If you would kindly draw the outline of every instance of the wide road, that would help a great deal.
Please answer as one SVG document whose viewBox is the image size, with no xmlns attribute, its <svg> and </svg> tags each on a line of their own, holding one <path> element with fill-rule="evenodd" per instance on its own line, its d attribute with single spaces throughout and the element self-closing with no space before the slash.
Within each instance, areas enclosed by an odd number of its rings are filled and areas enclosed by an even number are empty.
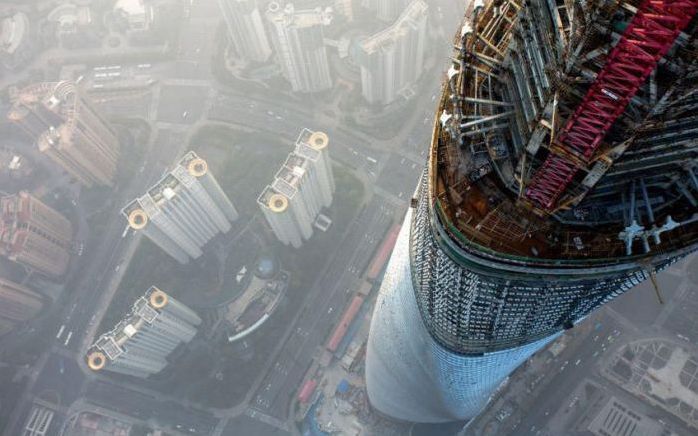
<svg viewBox="0 0 698 436">
<path fill-rule="evenodd" d="M 564 412 L 571 402 L 571 395 L 583 379 L 593 377 L 598 370 L 598 365 L 603 355 L 610 352 L 609 349 L 615 347 L 618 331 L 623 335 L 623 326 L 614 320 L 603 311 L 587 335 L 578 328 L 577 333 L 578 337 L 573 338 L 573 341 L 582 341 L 581 345 L 570 344 L 564 351 L 550 362 L 549 371 L 545 381 L 547 384 L 540 390 L 535 392 L 528 405 L 521 405 L 527 410 L 522 421 L 513 429 L 504 425 L 504 429 L 514 435 L 541 435 L 546 433 L 543 429 L 550 418 L 560 409 Z M 504 423 L 512 425 L 508 420 Z M 582 406 L 577 403 L 576 407 Z"/>
<path fill-rule="evenodd" d="M 303 127 L 313 130 L 324 130 L 330 138 L 331 154 L 333 158 L 357 169 L 364 169 L 368 172 L 373 170 L 371 158 L 379 161 L 388 154 L 383 151 L 376 150 L 364 136 L 358 133 L 353 133 L 341 127 L 335 127 L 320 121 L 316 121 L 312 113 L 304 111 L 302 107 L 287 105 L 276 102 L 259 101 L 240 95 L 231 96 L 220 93 L 216 98 L 208 114 L 208 119 L 238 125 L 251 127 L 257 130 L 267 132 L 285 138 L 295 140 Z"/>
<path fill-rule="evenodd" d="M 166 167 L 161 161 L 171 161 L 173 145 L 170 141 L 155 141 L 154 146 L 149 150 L 143 163 L 143 171 L 137 170 L 126 186 L 115 188 L 116 195 L 112 197 L 111 209 L 113 213 L 109 217 L 109 222 L 103 233 L 103 237 L 96 246 L 86 248 L 82 261 L 87 260 L 75 282 L 70 285 L 74 290 L 70 298 L 69 308 L 63 320 L 65 327 L 63 333 L 56 343 L 64 347 L 69 336 L 67 347 L 74 352 L 78 352 L 89 330 L 88 326 L 100 321 L 95 316 L 97 304 L 112 278 L 122 267 L 125 268 L 123 255 L 130 237 L 121 238 L 127 222 L 118 210 L 139 195 L 149 186 L 160 178 Z"/>
<path fill-rule="evenodd" d="M 297 390 L 318 349 L 322 347 L 344 309 L 346 304 L 357 288 L 361 276 L 371 255 L 381 241 L 394 218 L 395 210 L 377 195 L 371 201 L 352 224 L 349 231 L 338 248 L 338 252 L 322 276 L 316 283 L 307 299 L 307 303 L 296 325 L 292 326 L 294 330 L 279 354 L 277 359 L 257 391 L 251 405 L 254 410 L 274 417 L 285 422 L 288 416 L 290 401 Z"/>
<path fill-rule="evenodd" d="M 218 423 L 218 419 L 211 414 L 186 407 L 173 401 L 163 400 L 155 394 L 149 395 L 124 388 L 115 383 L 104 381 L 98 381 L 88 385 L 84 397 L 86 401 L 110 410 L 116 411 L 143 421 L 152 422 L 177 430 L 183 433 L 198 434 L 210 434 Z"/>
</svg>

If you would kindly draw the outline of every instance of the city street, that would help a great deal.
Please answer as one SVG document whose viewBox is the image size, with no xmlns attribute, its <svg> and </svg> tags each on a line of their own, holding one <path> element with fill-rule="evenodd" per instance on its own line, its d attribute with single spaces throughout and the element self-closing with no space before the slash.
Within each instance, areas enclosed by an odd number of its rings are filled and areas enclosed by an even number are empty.
<svg viewBox="0 0 698 436">
<path fill-rule="evenodd" d="M 613 355 L 626 344 L 638 339 L 655 337 L 674 341 L 685 335 L 695 335 L 696 329 L 685 329 L 687 325 L 694 323 L 694 317 L 685 313 L 684 308 L 693 304 L 691 297 L 695 288 L 686 278 L 686 272 L 694 265 L 689 262 L 682 262 L 659 275 L 658 281 L 665 304 L 659 304 L 650 283 L 645 282 L 600 310 L 568 333 L 570 337 L 564 350 L 554 358 L 548 351 L 541 351 L 531 359 L 538 362 L 530 368 L 521 368 L 514 373 L 504 391 L 502 398 L 514 401 L 519 405 L 512 416 L 499 423 L 495 418 L 501 409 L 490 407 L 473 422 L 469 428 L 483 432 L 488 423 L 496 423 L 499 434 L 538 436 L 554 436 L 564 429 L 569 429 L 599 404 L 590 404 L 585 397 L 585 386 L 591 384 L 606 396 L 614 396 L 631 405 L 637 410 L 663 422 L 680 435 L 687 435 L 691 433 L 678 418 L 659 408 L 650 406 L 608 380 L 603 373 L 610 363 Z M 587 422 L 592 418 L 586 417 Z"/>
<path fill-rule="evenodd" d="M 200 434 L 210 434 L 218 423 L 218 419 L 211 413 L 200 412 L 174 401 L 164 400 L 156 393 L 149 395 L 125 388 L 114 382 L 99 381 L 88 384 L 85 394 L 85 400 L 109 410 L 114 410 L 123 414 L 148 422 L 155 423 L 179 430 L 183 433 Z"/>
<path fill-rule="evenodd" d="M 552 359 L 547 366 L 548 374 L 541 383 L 546 383 L 544 388 L 536 392 L 535 407 L 528 407 L 523 419 L 516 427 L 511 429 L 513 434 L 526 434 L 535 435 L 540 428 L 540 423 L 547 421 L 547 417 L 568 405 L 568 399 L 582 379 L 593 377 L 597 370 L 599 361 L 602 356 L 612 345 L 609 341 L 609 337 L 614 338 L 614 332 L 623 327 L 610 317 L 602 315 L 594 318 L 593 324 L 599 328 L 591 328 L 584 332 L 580 329 L 576 331 L 571 344 L 558 356 Z"/>
<path fill-rule="evenodd" d="M 215 54 L 214 30 L 222 23 L 216 0 L 202 0 L 185 7 L 185 20 L 180 30 L 176 59 L 150 64 L 140 73 L 150 75 L 154 83 L 143 90 L 96 92 L 92 95 L 97 106 L 114 118 L 144 117 L 152 130 L 147 144 L 137 144 L 147 148 L 139 169 L 110 196 L 108 220 L 100 231 L 98 242 L 85 247 L 84 255 L 74 261 L 74 274 L 66 284 L 68 296 L 63 303 L 53 345 L 30 371 L 31 379 L 28 390 L 18 402 L 10 434 L 18 434 L 34 396 L 48 399 L 57 406 L 50 436 L 63 426 L 72 405 L 78 399 L 122 414 L 143 422 L 160 425 L 182 434 L 212 434 L 216 428 L 226 434 L 236 434 L 236 425 L 284 427 L 288 424 L 290 404 L 312 360 L 322 349 L 351 295 L 358 287 L 365 268 L 390 225 L 402 216 L 423 166 L 435 102 L 430 92 L 420 90 L 412 103 L 420 110 L 411 111 L 394 139 L 377 139 L 320 111 L 323 102 L 282 94 L 273 99 L 261 92 L 251 98 L 245 89 L 237 90 L 213 80 L 211 59 Z M 205 413 L 180 399 L 168 399 L 130 381 L 119 384 L 87 371 L 83 361 L 86 349 L 94 339 L 100 322 L 138 244 L 139 237 L 125 231 L 125 221 L 119 213 L 120 208 L 155 182 L 183 151 L 194 129 L 209 122 L 220 122 L 249 131 L 266 132 L 276 135 L 291 145 L 302 127 L 325 131 L 329 135 L 332 159 L 354 169 L 368 188 L 372 199 L 350 225 L 340 245 L 308 294 L 259 382 L 249 396 L 249 403 L 228 412 Z M 80 214 L 80 238 L 86 240 L 92 235 L 86 225 L 84 200 L 78 197 L 76 207 Z M 439 86 L 430 80 L 426 86 L 435 93 Z"/>
<path fill-rule="evenodd" d="M 292 332 L 277 357 L 272 368 L 260 385 L 250 406 L 254 410 L 270 415 L 283 422 L 287 419 L 291 399 L 298 389 L 305 373 L 309 367 L 313 358 L 317 356 L 352 294 L 358 287 L 360 278 L 373 252 L 381 241 L 395 217 L 395 211 L 378 197 L 374 197 L 351 226 L 342 243 L 342 250 L 338 251 L 329 266 L 310 292 L 302 309 L 300 318 L 291 326 Z"/>
</svg>

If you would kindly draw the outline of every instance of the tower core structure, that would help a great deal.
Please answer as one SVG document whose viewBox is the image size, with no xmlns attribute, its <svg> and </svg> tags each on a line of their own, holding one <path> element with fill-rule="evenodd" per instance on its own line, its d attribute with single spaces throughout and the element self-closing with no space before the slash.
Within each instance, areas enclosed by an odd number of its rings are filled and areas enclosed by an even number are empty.
<svg viewBox="0 0 698 436">
<path fill-rule="evenodd" d="M 471 419 L 482 409 L 491 394 L 518 365 L 595 309 L 698 248 L 698 101 L 696 21 L 697 1 L 563 2 L 472 1 L 454 41 L 453 61 L 446 73 L 431 141 L 428 164 L 420 180 L 385 275 L 372 320 L 368 346 L 366 375 L 369 400 L 378 411 L 403 421 L 440 422 Z"/>
</svg>

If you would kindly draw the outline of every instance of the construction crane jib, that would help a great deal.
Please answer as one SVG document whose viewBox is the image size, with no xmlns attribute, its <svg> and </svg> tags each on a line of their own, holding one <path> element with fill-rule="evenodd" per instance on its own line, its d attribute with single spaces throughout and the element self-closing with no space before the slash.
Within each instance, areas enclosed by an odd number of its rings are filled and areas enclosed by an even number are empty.
<svg viewBox="0 0 698 436">
<path fill-rule="evenodd" d="M 558 200 L 580 169 L 588 165 L 606 134 L 654 69 L 698 11 L 698 0 L 644 0 L 616 46 L 610 53 L 604 66 L 585 96 L 557 137 L 555 146 L 540 167 L 532 176 L 524 195 L 535 207 L 548 211 L 555 210 Z"/>
</svg>

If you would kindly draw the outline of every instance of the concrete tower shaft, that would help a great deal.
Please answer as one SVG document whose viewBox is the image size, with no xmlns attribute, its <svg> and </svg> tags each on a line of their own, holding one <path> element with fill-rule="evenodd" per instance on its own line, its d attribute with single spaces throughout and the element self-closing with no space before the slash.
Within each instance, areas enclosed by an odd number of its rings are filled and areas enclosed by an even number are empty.
<svg viewBox="0 0 698 436">
<path fill-rule="evenodd" d="M 469 419 L 480 410 L 498 384 L 526 358 L 600 306 L 694 250 L 698 243 L 698 140 L 698 100 L 693 98 L 698 85 L 689 78 L 698 72 L 695 56 L 697 0 L 592 4 L 573 3 L 558 7 L 543 0 L 520 3 L 503 0 L 490 3 L 472 2 L 454 42 L 453 64 L 449 67 L 437 113 L 428 162 L 386 274 L 372 322 L 367 359 L 367 384 L 370 401 L 379 411 L 403 420 L 433 422 Z"/>
</svg>

